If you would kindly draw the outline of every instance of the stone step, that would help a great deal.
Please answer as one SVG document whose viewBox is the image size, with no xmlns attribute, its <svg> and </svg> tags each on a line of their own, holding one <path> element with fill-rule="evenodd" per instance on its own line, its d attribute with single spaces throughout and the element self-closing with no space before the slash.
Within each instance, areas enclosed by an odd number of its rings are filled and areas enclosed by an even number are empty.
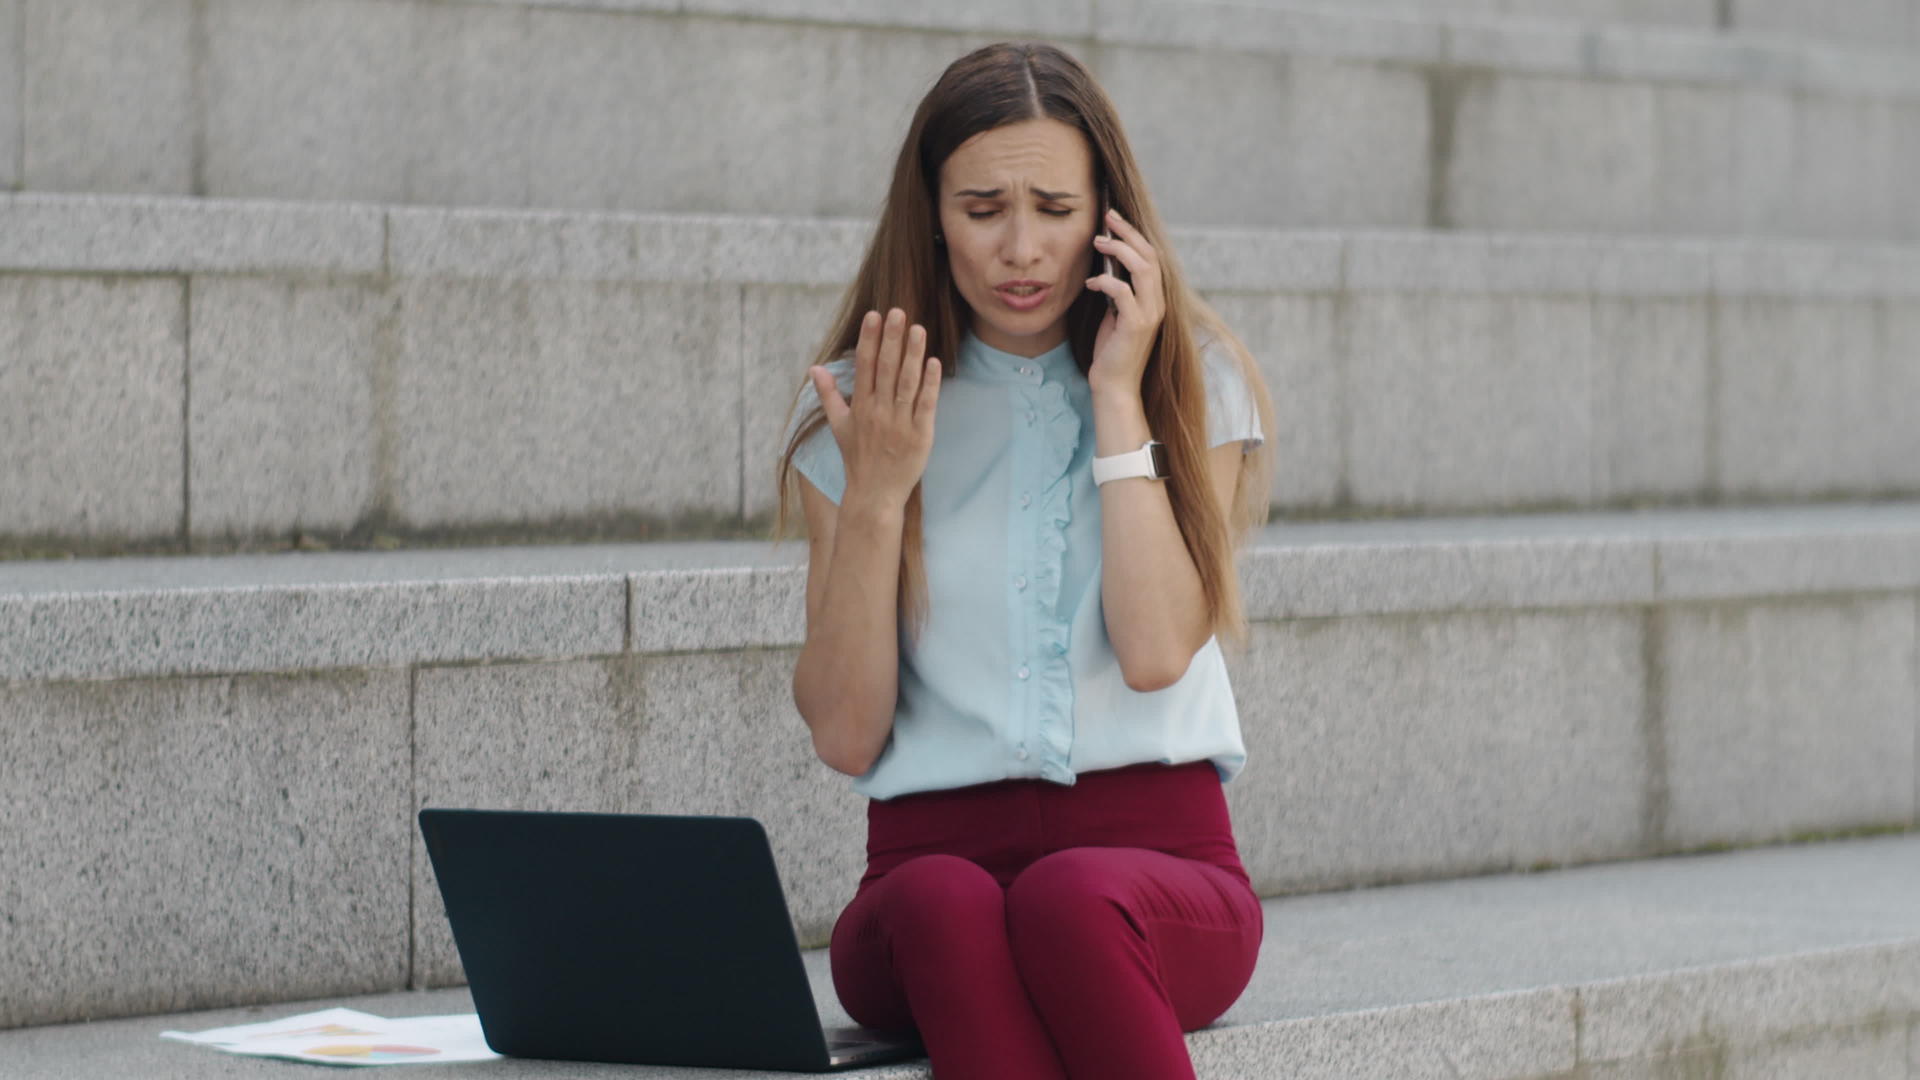
<svg viewBox="0 0 1920 1080">
<path fill-rule="evenodd" d="M 1472 878 L 1267 900 L 1262 955 L 1247 992 L 1218 1022 L 1187 1037 L 1197 1074 L 1205 1080 L 1351 1080 L 1592 1080 L 1785 1077 L 1920 1080 L 1920 834 Z M 152 1080 L 287 1076 L 287 1063 L 228 1056 L 158 1038 L 160 1030 L 202 1030 L 342 1004 L 387 1017 L 473 1011 L 471 998 L 463 988 L 153 1016 L 0 1032 L 0 1076 L 60 1080 L 137 1076 Z M 435 1067 L 436 1077 L 568 1079 L 614 1075 L 610 1066 L 523 1060 Z M 805 956 L 824 1023 L 848 1022 L 833 992 L 823 950 Z M 621 1067 L 618 1075 L 661 1080 L 801 1075 L 657 1067 Z M 927 1080 L 925 1059 L 852 1073 L 882 1080 Z"/>
<path fill-rule="evenodd" d="M 0 966 L 17 992 L 0 995 L 0 1027 L 456 983 L 462 978 L 412 816 L 426 805 L 752 815 L 767 823 L 802 943 L 822 946 L 863 865 L 864 802 L 814 756 L 791 699 L 791 668 L 803 637 L 804 545 L 708 543 L 0 563 Z M 1226 651 L 1250 762 L 1226 789 L 1243 858 L 1262 896 L 1612 860 L 1915 824 L 1920 790 L 1920 503 L 1269 526 L 1241 556 L 1252 634 L 1245 652 Z"/>
<path fill-rule="evenodd" d="M 871 221 L 456 209 L 117 196 L 0 195 L 0 461 L 0 551 L 101 554 L 285 544 L 300 536 L 365 547 L 381 534 L 429 544 L 751 535 L 774 509 L 773 467 L 791 398 L 864 253 Z M 1298 518 L 1920 496 L 1920 248 L 1590 235 L 1184 227 L 1169 232 L 1183 272 L 1249 346 L 1274 393 L 1275 511 Z"/>
<path fill-rule="evenodd" d="M 349 0 L 0 0 L 0 189 L 869 218 L 875 213 L 914 104 L 948 64 L 976 46 L 1010 37 L 1051 39 L 1079 55 L 1109 90 L 1165 220 L 1267 227 L 1369 226 L 1769 235 L 1920 242 L 1920 71 L 1911 53 L 1679 27 L 1488 21 L 1445 8 L 1401 12 L 1162 0 L 900 4 L 885 0 L 810 6 L 786 0 L 597 0 L 593 3 Z M 1825 25 L 1832 3 L 1744 0 L 1735 11 L 1774 29 Z M 1852 18 L 1882 44 L 1904 11 Z"/>
<path fill-rule="evenodd" d="M 1699 31 L 1719 30 L 1750 41 L 1775 38 L 1812 43 L 1842 44 L 1873 49 L 1920 49 L 1920 3 L 1915 0 L 1717 0 L 1342 0 L 1338 5 L 1325 0 L 1239 0 L 1277 8 L 1340 8 L 1407 17 L 1588 24 L 1622 28 L 1681 28 Z"/>
</svg>

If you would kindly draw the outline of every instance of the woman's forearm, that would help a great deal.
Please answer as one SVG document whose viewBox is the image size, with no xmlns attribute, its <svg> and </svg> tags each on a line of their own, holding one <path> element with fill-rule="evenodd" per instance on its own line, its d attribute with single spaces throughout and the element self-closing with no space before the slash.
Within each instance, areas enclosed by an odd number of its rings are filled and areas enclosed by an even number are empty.
<svg viewBox="0 0 1920 1080">
<path fill-rule="evenodd" d="M 1106 629 L 1128 687 L 1143 691 L 1162 688 L 1179 679 L 1210 635 L 1203 586 L 1175 519 L 1164 481 L 1134 477 L 1110 481 L 1101 486 L 1102 560 L 1101 596 Z M 1096 455 L 1109 456 L 1137 449 L 1150 436 L 1144 407 L 1137 391 L 1095 389 Z"/>
<path fill-rule="evenodd" d="M 794 702 L 811 730 L 816 753 L 830 767 L 850 775 L 865 774 L 884 747 L 891 730 L 898 692 L 898 583 L 905 510 L 895 499 L 871 498 L 849 486 L 837 513 L 828 573 L 818 613 L 811 622 L 794 672 Z"/>
</svg>

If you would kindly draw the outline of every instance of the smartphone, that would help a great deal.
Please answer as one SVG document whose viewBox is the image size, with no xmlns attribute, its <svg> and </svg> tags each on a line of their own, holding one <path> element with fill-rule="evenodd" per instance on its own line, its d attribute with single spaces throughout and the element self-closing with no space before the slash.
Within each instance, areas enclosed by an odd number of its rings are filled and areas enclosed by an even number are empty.
<svg viewBox="0 0 1920 1080">
<path fill-rule="evenodd" d="M 1115 260 L 1109 253 L 1101 252 L 1103 263 L 1103 272 L 1124 281 L 1131 281 L 1124 265 Z M 1111 204 L 1109 190 L 1103 185 L 1102 190 L 1100 225 L 1100 235 L 1111 239 L 1113 235 L 1107 216 L 1107 211 Z M 1109 308 L 1117 307 L 1112 296 L 1108 296 Z"/>
</svg>

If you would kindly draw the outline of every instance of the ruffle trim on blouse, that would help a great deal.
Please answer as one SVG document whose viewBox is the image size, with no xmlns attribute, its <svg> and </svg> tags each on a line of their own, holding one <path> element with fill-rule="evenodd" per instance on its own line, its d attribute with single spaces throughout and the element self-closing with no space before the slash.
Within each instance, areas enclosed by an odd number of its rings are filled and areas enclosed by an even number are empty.
<svg viewBox="0 0 1920 1080">
<path fill-rule="evenodd" d="M 1046 760 L 1063 774 L 1071 749 L 1073 733 L 1071 670 L 1067 656 L 1069 621 L 1058 614 L 1064 558 L 1067 547 L 1066 530 L 1072 519 L 1072 485 L 1069 469 L 1080 442 L 1081 420 L 1062 383 L 1050 380 L 1021 390 L 1038 413 L 1043 429 L 1040 513 L 1034 600 L 1039 606 L 1037 623 L 1039 732 L 1049 752 Z"/>
</svg>

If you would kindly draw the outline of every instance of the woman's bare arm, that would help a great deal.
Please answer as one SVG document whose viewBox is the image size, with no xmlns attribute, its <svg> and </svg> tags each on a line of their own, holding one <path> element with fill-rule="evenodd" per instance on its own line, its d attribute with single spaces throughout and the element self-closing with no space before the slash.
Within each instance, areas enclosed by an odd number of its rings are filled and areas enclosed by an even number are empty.
<svg viewBox="0 0 1920 1080">
<path fill-rule="evenodd" d="M 1102 600 L 1104 623 L 1127 685 L 1137 691 L 1159 690 L 1179 680 L 1212 633 L 1198 573 L 1173 514 L 1164 481 L 1133 477 L 1108 482 L 1099 488 L 1102 520 Z M 1110 455 L 1138 447 L 1148 436 L 1144 410 L 1137 395 L 1095 396 L 1097 455 Z M 1241 451 L 1238 441 L 1210 449 L 1207 459 L 1210 493 L 1228 517 L 1236 489 Z"/>
<path fill-rule="evenodd" d="M 898 690 L 897 590 L 905 508 L 861 496 L 850 488 L 839 507 L 802 477 L 801 498 L 810 533 L 806 639 L 795 668 L 793 686 L 795 704 L 811 730 L 816 754 L 831 768 L 850 775 L 863 775 L 877 758 L 890 735 Z"/>
<path fill-rule="evenodd" d="M 898 692 L 898 589 L 906 505 L 925 468 L 931 446 L 941 373 L 938 359 L 924 357 L 925 327 L 907 324 L 904 310 L 866 314 L 855 351 L 853 399 L 846 400 L 824 368 L 816 367 L 811 374 L 845 467 L 846 485 L 838 508 L 803 476 L 800 493 L 811 536 L 807 596 L 807 637 L 794 671 L 795 704 L 811 731 L 816 752 L 829 767 L 854 776 L 868 772 L 890 736 Z"/>
<path fill-rule="evenodd" d="M 1212 633 L 1200 574 L 1184 543 L 1164 482 L 1133 476 L 1101 485 L 1102 561 L 1101 595 L 1104 625 L 1127 686 L 1136 691 L 1158 690 L 1179 680 Z M 1087 374 L 1092 391 L 1097 456 L 1105 457 L 1134 450 L 1150 436 L 1140 388 L 1155 337 L 1167 311 L 1157 249 L 1142 231 L 1110 207 L 1106 219 L 1111 231 L 1094 238 L 1095 247 L 1124 263 L 1132 280 L 1104 273 L 1088 279 L 1088 287 L 1106 294 L 1113 307 L 1096 336 L 1095 356 Z M 1239 443 L 1227 443 L 1208 451 L 1205 482 L 1225 518 L 1233 501 L 1239 473 Z"/>
</svg>

